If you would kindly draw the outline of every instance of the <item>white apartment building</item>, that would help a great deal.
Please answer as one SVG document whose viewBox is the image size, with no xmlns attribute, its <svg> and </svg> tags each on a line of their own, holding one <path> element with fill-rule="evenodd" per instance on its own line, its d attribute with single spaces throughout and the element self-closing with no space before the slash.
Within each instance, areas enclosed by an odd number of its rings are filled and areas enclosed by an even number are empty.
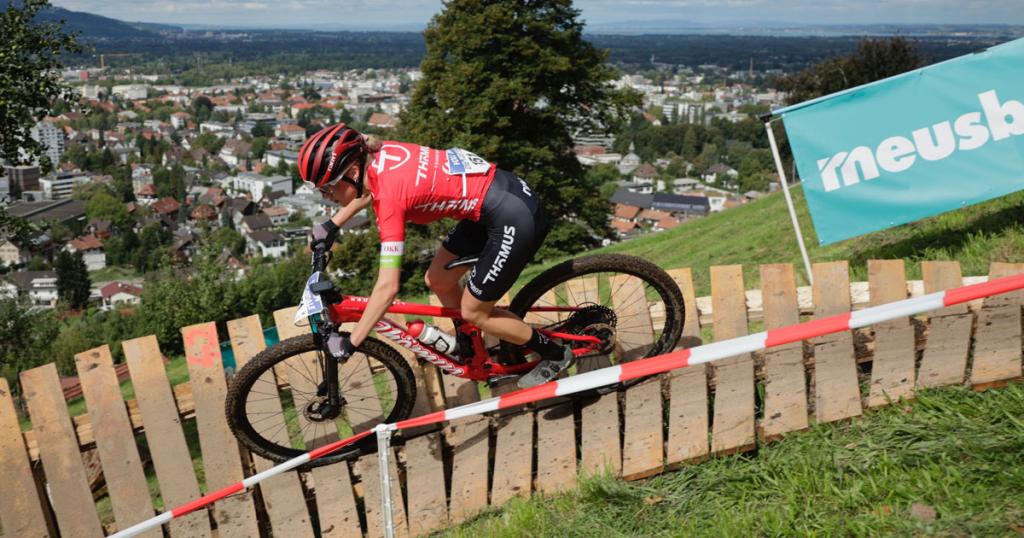
<svg viewBox="0 0 1024 538">
<path fill-rule="evenodd" d="M 148 98 L 148 86 L 139 84 L 133 84 L 129 85 L 116 85 L 111 88 L 111 93 L 124 99 L 131 100 L 144 99 Z"/>
<path fill-rule="evenodd" d="M 272 176 L 264 176 L 259 174 L 248 172 L 243 172 L 234 177 L 230 177 L 226 178 L 228 184 L 226 189 L 233 191 L 237 194 L 244 193 L 250 193 L 253 201 L 258 203 L 262 200 L 265 190 L 270 190 L 267 192 L 282 192 L 289 196 L 293 193 L 292 182 L 290 177 L 278 175 Z"/>
<path fill-rule="evenodd" d="M 39 185 L 45 199 L 54 200 L 58 200 L 70 198 L 75 185 L 87 183 L 91 180 L 90 176 L 80 173 L 67 173 L 46 176 L 39 179 Z"/>
<path fill-rule="evenodd" d="M 45 121 L 40 121 L 32 128 L 30 133 L 31 137 L 42 145 L 44 149 L 44 153 L 49 159 L 54 168 L 60 163 L 60 159 L 65 147 L 63 133 L 59 128 L 52 123 Z"/>
</svg>

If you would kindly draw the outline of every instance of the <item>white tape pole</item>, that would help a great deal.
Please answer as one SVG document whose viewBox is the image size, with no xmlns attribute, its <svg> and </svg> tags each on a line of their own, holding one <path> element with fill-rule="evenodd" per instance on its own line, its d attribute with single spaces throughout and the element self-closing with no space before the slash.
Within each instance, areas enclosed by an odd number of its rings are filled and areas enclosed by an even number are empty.
<svg viewBox="0 0 1024 538">
<path fill-rule="evenodd" d="M 396 426 L 389 424 L 379 424 L 375 428 L 378 450 L 378 465 L 380 485 L 382 522 L 385 538 L 394 538 L 395 533 L 394 527 L 390 477 L 390 438 Z"/>
<path fill-rule="evenodd" d="M 782 187 L 783 192 L 802 256 L 809 284 L 813 284 L 813 276 L 809 257 L 791 196 L 789 191 L 789 187 L 782 161 L 772 127 L 771 121 L 767 121 L 765 126 L 771 149 Z"/>
</svg>

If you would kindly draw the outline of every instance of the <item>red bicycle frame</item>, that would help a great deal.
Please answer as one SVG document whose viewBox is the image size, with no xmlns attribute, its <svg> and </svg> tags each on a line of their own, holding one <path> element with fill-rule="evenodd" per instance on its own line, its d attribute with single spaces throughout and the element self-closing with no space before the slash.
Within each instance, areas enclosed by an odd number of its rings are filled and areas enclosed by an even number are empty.
<svg viewBox="0 0 1024 538">
<path fill-rule="evenodd" d="M 488 353 L 479 329 L 469 322 L 459 324 L 459 331 L 469 336 L 473 345 L 473 356 L 464 362 L 458 362 L 422 343 L 403 326 L 384 316 L 375 326 L 375 331 L 384 337 L 434 365 L 451 375 L 477 381 L 484 381 L 497 376 L 522 374 L 533 368 L 537 361 L 508 365 L 495 361 Z M 327 305 L 328 316 L 336 324 L 357 322 L 365 311 L 368 301 L 367 297 L 345 295 L 340 302 Z M 394 301 L 385 313 L 448 318 L 459 321 L 462 317 L 459 310 L 430 305 Z M 548 337 L 584 344 L 572 349 L 577 356 L 593 352 L 602 343 L 598 337 L 542 330 Z M 577 307 L 548 306 L 531 308 L 529 312 L 575 312 Z"/>
</svg>

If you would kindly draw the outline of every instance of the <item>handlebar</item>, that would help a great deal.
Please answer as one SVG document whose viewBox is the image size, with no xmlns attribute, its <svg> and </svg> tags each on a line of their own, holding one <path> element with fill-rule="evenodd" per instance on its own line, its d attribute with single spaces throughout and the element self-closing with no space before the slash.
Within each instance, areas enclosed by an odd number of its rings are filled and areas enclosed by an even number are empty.
<svg viewBox="0 0 1024 538">
<path fill-rule="evenodd" d="M 330 251 L 323 245 L 318 245 L 313 248 L 311 266 L 312 264 L 312 271 L 315 272 L 324 271 L 330 258 Z"/>
</svg>

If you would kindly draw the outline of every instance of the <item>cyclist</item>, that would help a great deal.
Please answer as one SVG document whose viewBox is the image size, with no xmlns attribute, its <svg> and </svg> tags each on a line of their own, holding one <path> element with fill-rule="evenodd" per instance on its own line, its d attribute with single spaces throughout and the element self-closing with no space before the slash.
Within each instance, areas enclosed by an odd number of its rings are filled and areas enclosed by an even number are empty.
<svg viewBox="0 0 1024 538">
<path fill-rule="evenodd" d="M 298 167 L 302 179 L 315 185 L 323 195 L 342 206 L 332 217 L 312 228 L 312 243 L 330 248 L 340 227 L 354 215 L 372 205 L 376 215 L 382 248 L 377 279 L 363 316 L 334 354 L 345 359 L 362 343 L 396 297 L 399 290 L 406 221 L 423 225 L 447 217 L 460 220 L 437 251 L 426 273 L 426 283 L 446 308 L 459 309 L 463 318 L 487 333 L 511 343 L 524 346 L 541 355 L 539 364 L 518 381 L 522 389 L 549 381 L 571 365 L 575 357 L 568 347 L 557 344 L 507 310 L 494 308 L 497 300 L 509 289 L 545 239 L 549 226 L 538 195 L 522 179 L 463 149 L 439 150 L 408 143 L 377 140 L 341 123 L 322 129 L 307 140 L 299 150 Z M 447 271 L 444 265 L 459 258 L 479 255 L 471 270 L 465 264 Z M 469 269 L 470 277 L 464 291 L 458 280 Z"/>
</svg>

